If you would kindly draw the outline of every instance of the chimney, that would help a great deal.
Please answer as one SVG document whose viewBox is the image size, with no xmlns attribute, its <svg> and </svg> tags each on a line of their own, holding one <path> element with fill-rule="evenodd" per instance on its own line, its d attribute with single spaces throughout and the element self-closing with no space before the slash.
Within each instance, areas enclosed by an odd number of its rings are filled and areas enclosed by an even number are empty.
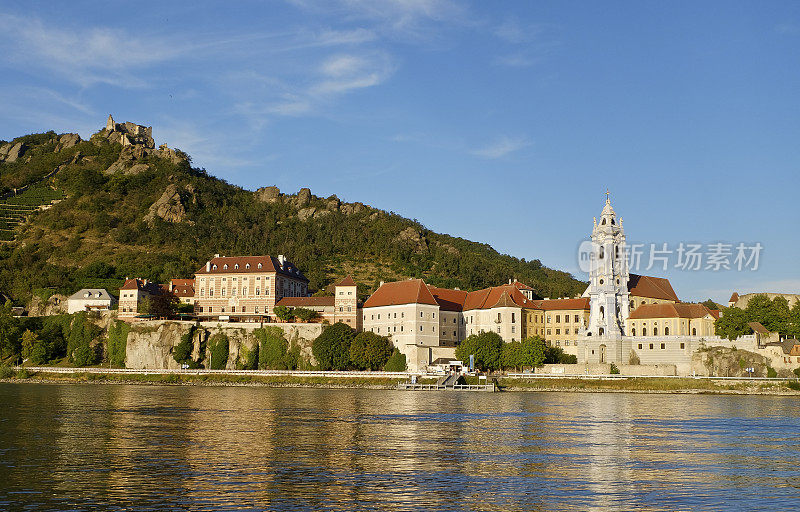
<svg viewBox="0 0 800 512">
<path fill-rule="evenodd" d="M 284 267 L 286 260 L 285 256 L 281 254 L 279 254 L 277 258 L 282 269 Z"/>
<path fill-rule="evenodd" d="M 382 287 L 384 285 L 384 281 L 380 281 L 379 286 L 380 287 Z"/>
<path fill-rule="evenodd" d="M 206 264 L 206 272 L 210 272 L 211 268 L 211 263 L 209 259 Z"/>
<path fill-rule="evenodd" d="M 220 256 L 220 254 L 216 254 L 215 253 L 214 258 L 219 258 Z"/>
<path fill-rule="evenodd" d="M 454 290 L 460 291 L 460 288 L 459 287 L 455 287 Z"/>
<path fill-rule="evenodd" d="M 513 284 L 512 283 L 512 279 L 509 279 L 508 282 L 509 285 Z"/>
</svg>

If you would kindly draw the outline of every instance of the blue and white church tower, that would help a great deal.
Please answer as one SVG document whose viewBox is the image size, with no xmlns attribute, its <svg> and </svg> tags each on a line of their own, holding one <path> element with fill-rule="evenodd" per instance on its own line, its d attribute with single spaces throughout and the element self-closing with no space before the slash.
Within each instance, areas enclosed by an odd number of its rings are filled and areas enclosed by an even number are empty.
<svg viewBox="0 0 800 512">
<path fill-rule="evenodd" d="M 625 335 L 625 322 L 629 313 L 629 296 L 628 285 L 629 275 L 624 231 L 622 225 L 622 219 L 618 219 L 610 202 L 609 193 L 606 192 L 606 202 L 599 221 L 594 217 L 594 225 L 591 238 L 592 242 L 592 259 L 590 269 L 590 283 L 586 293 L 590 298 L 590 316 L 588 324 L 583 334 L 596 339 L 619 340 Z"/>
</svg>

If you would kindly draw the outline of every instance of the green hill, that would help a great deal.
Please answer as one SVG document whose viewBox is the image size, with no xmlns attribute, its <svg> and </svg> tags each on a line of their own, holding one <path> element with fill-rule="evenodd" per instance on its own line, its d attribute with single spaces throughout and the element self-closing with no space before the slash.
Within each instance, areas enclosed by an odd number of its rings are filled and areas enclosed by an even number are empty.
<svg viewBox="0 0 800 512">
<path fill-rule="evenodd" d="M 334 280 L 350 272 L 363 286 L 361 295 L 373 290 L 379 281 L 419 276 L 431 284 L 470 290 L 500 284 L 513 277 L 532 286 L 538 295 L 552 297 L 580 294 L 586 286 L 567 273 L 543 267 L 538 260 L 527 261 L 499 253 L 490 246 L 430 231 L 417 222 L 358 203 L 342 203 L 334 196 L 319 199 L 306 188 L 295 194 L 281 194 L 275 186 L 249 192 L 191 166 L 190 158 L 182 152 L 135 143 L 123 147 L 116 134 L 104 129 L 85 142 L 73 134 L 58 135 L 52 132 L 21 137 L 7 143 L 0 141 L 0 212 L 0 247 L 0 290 L 22 304 L 35 293 L 71 293 L 83 287 L 101 286 L 113 289 L 127 276 L 139 276 L 162 282 L 175 277 L 190 277 L 212 254 L 285 254 L 307 274 L 312 288 L 322 290 Z"/>
</svg>

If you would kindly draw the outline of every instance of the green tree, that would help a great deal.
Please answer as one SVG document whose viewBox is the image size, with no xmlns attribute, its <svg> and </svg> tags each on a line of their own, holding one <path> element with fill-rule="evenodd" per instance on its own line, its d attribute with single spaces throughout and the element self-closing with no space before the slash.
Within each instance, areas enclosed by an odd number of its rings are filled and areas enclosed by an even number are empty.
<svg viewBox="0 0 800 512">
<path fill-rule="evenodd" d="M 734 306 L 723 309 L 722 316 L 715 323 L 715 335 L 731 340 L 734 340 L 740 336 L 751 333 L 752 329 L 748 325 L 749 319 L 746 311 Z"/>
<path fill-rule="evenodd" d="M 130 328 L 126 322 L 120 321 L 115 321 L 109 326 L 107 343 L 108 351 L 108 358 L 110 365 L 120 368 L 124 368 L 125 364 L 127 340 Z"/>
<path fill-rule="evenodd" d="M 6 301 L 0 308 L 0 357 L 6 358 L 12 355 L 20 353 L 19 338 L 19 321 L 13 317 L 11 310 L 12 305 L 10 301 Z"/>
<path fill-rule="evenodd" d="M 403 372 L 407 370 L 406 356 L 400 352 L 396 347 L 391 356 L 384 367 L 384 371 L 391 372 Z"/>
<path fill-rule="evenodd" d="M 173 348 L 173 359 L 180 364 L 188 364 L 191 360 L 191 356 L 194 346 L 194 335 L 196 331 L 196 326 L 190 326 L 189 331 L 183 334 L 179 343 Z"/>
<path fill-rule="evenodd" d="M 292 312 L 293 316 L 299 319 L 303 322 L 308 322 L 313 319 L 317 318 L 320 314 L 318 312 L 311 309 L 303 308 L 295 308 Z"/>
<path fill-rule="evenodd" d="M 709 298 L 705 301 L 701 303 L 708 308 L 710 310 L 721 310 L 723 306 L 721 306 Z"/>
<path fill-rule="evenodd" d="M 362 370 L 378 370 L 385 366 L 393 352 L 393 347 L 391 342 L 388 338 L 369 331 L 364 331 L 355 336 L 349 348 L 349 354 L 350 360 L 355 367 Z"/>
<path fill-rule="evenodd" d="M 281 305 L 273 308 L 273 311 L 276 317 L 284 321 L 290 321 L 294 316 L 292 308 L 285 306 Z"/>
<path fill-rule="evenodd" d="M 36 345 L 41 343 L 37 335 L 28 329 L 26 329 L 22 336 L 21 347 L 21 351 L 23 360 L 27 360 L 31 358 L 33 352 Z"/>
<path fill-rule="evenodd" d="M 486 371 L 491 371 L 499 369 L 502 365 L 503 341 L 499 334 L 492 332 L 486 332 L 469 336 L 456 348 L 456 357 L 466 364 L 468 363 L 470 355 L 474 355 L 476 368 Z"/>
<path fill-rule="evenodd" d="M 259 369 L 287 369 L 286 361 L 287 357 L 288 344 L 283 330 L 276 326 L 267 326 L 253 331 L 254 335 L 259 342 L 258 357 L 258 365 Z"/>
<path fill-rule="evenodd" d="M 340 321 L 335 324 L 325 327 L 323 331 L 314 341 L 312 347 L 312 352 L 321 370 L 345 370 L 349 368 L 350 364 L 349 353 L 350 345 L 355 335 L 353 329 Z"/>
<path fill-rule="evenodd" d="M 502 368 L 507 370 L 512 369 L 518 370 L 523 366 L 522 361 L 523 356 L 522 353 L 522 341 L 512 341 L 512 342 L 504 344 L 502 348 Z"/>
<path fill-rule="evenodd" d="M 79 367 L 95 365 L 99 360 L 97 351 L 92 345 L 94 340 L 100 333 L 100 328 L 89 321 L 86 312 L 75 314 L 70 326 L 67 342 L 67 351 L 70 362 Z"/>
<path fill-rule="evenodd" d="M 221 370 L 226 368 L 229 355 L 229 340 L 226 334 L 219 332 L 210 337 L 208 342 L 208 346 L 210 354 L 209 361 L 209 368 L 215 370 Z"/>
</svg>

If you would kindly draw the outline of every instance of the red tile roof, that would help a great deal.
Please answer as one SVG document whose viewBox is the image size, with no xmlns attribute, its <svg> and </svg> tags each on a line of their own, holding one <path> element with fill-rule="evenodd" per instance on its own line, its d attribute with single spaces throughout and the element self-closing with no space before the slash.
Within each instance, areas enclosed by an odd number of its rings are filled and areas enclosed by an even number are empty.
<svg viewBox="0 0 800 512">
<path fill-rule="evenodd" d="M 533 301 L 537 308 L 548 311 L 553 310 L 590 310 L 590 299 L 587 297 L 580 297 L 582 298 L 562 299 L 553 299 Z"/>
<path fill-rule="evenodd" d="M 634 296 L 670 300 L 680 302 L 668 279 L 649 276 L 643 276 L 635 274 L 629 274 L 628 289 L 630 294 Z"/>
<path fill-rule="evenodd" d="M 347 275 L 343 280 L 336 284 L 336 286 L 357 286 L 357 284 L 354 280 L 351 275 Z"/>
<path fill-rule="evenodd" d="M 210 259 L 211 269 L 207 271 L 205 265 L 196 271 L 197 274 L 220 274 L 243 273 L 275 272 L 287 276 L 304 281 L 308 281 L 302 273 L 290 262 L 286 260 L 282 268 L 278 259 L 270 256 L 248 256 L 228 257 L 223 256 Z"/>
<path fill-rule="evenodd" d="M 531 287 L 518 281 L 514 281 L 512 284 L 517 288 L 521 290 L 534 290 Z"/>
<path fill-rule="evenodd" d="M 152 294 L 158 294 L 161 290 L 161 285 L 137 278 L 131 278 L 126 280 L 120 290 L 139 290 L 146 291 Z"/>
<path fill-rule="evenodd" d="M 739 297 L 738 293 L 737 292 L 733 292 L 729 300 L 729 303 L 735 303 L 738 301 Z"/>
<path fill-rule="evenodd" d="M 431 293 L 436 301 L 439 305 L 441 310 L 450 311 L 462 311 L 467 294 L 466 291 L 435 287 L 427 284 L 428 289 Z"/>
<path fill-rule="evenodd" d="M 313 307 L 334 306 L 335 297 L 329 296 L 319 296 L 317 297 L 282 297 L 276 304 L 276 306 L 297 307 Z"/>
<path fill-rule="evenodd" d="M 386 283 L 379 287 L 367 300 L 364 304 L 364 308 L 417 303 L 422 304 L 437 305 L 437 302 L 422 279 L 411 279 L 413 280 L 399 281 Z"/>
<path fill-rule="evenodd" d="M 177 297 L 181 298 L 186 297 L 195 297 L 195 288 L 194 290 L 195 280 L 193 279 L 172 279 L 170 282 L 170 286 L 173 294 Z"/>
<path fill-rule="evenodd" d="M 664 304 L 649 304 L 641 305 L 632 312 L 629 317 L 631 319 L 646 319 L 669 318 L 701 318 L 708 315 L 714 316 L 703 304 L 681 303 L 672 304 L 666 303 Z"/>
<path fill-rule="evenodd" d="M 468 293 L 464 305 L 464 310 L 489 309 L 495 306 L 500 300 L 503 293 L 507 293 L 510 300 L 517 307 L 532 309 L 536 309 L 535 301 L 529 300 L 512 284 L 493 287 Z"/>
</svg>

